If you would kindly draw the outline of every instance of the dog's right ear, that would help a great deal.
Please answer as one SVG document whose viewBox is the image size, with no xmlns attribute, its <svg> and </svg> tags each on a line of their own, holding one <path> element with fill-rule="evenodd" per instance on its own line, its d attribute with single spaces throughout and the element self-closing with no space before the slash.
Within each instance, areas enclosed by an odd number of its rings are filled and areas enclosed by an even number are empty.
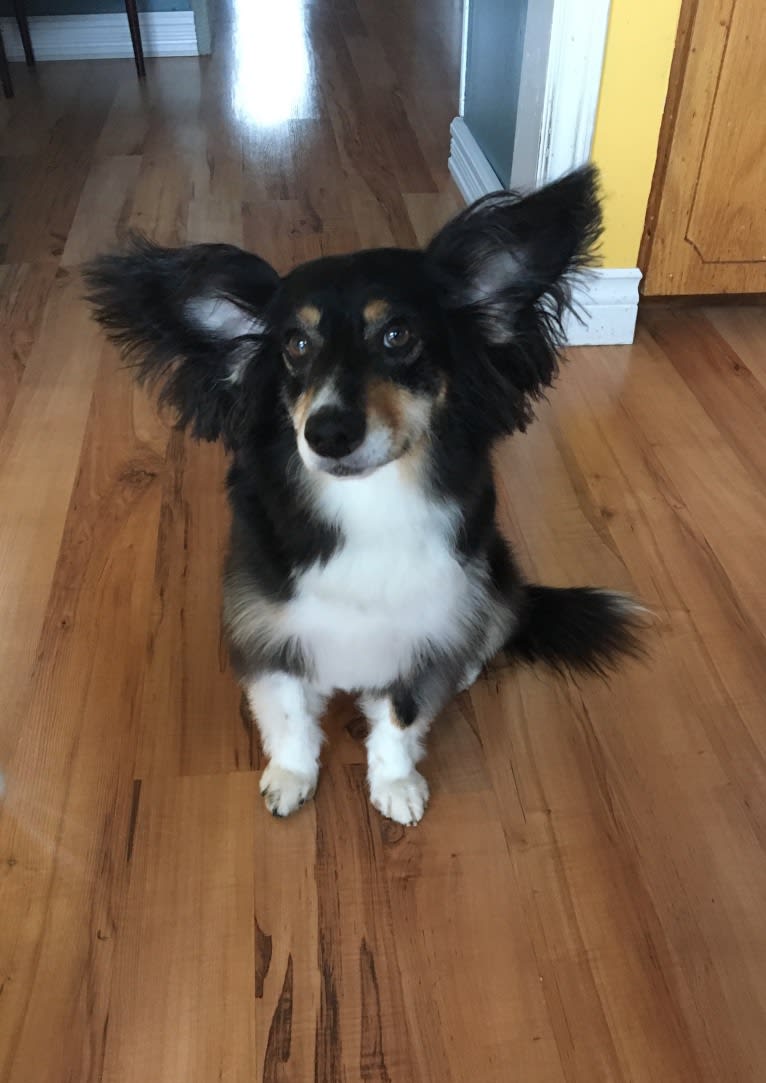
<svg viewBox="0 0 766 1083">
<path fill-rule="evenodd" d="M 84 276 L 96 317 L 126 356 L 134 359 L 140 382 L 161 383 L 160 401 L 176 409 L 179 427 L 187 427 L 197 439 L 233 441 L 231 421 L 236 403 L 237 388 L 264 341 L 264 311 L 280 281 L 277 272 L 261 258 L 230 245 L 202 244 L 176 249 L 161 248 L 141 237 L 133 237 L 125 253 L 101 256 L 85 267 Z"/>
</svg>

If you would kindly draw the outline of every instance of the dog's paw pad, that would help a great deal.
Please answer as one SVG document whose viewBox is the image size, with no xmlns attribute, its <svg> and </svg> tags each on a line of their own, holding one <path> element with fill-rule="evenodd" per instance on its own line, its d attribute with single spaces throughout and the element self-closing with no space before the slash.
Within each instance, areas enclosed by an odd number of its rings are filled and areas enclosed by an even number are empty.
<svg viewBox="0 0 766 1083">
<path fill-rule="evenodd" d="M 316 787 L 316 776 L 299 773 L 280 767 L 272 762 L 265 768 L 260 781 L 260 790 L 269 812 L 278 817 L 285 817 L 295 812 L 314 794 Z"/>
<path fill-rule="evenodd" d="M 387 818 L 404 825 L 413 825 L 418 823 L 422 817 L 428 802 L 429 794 L 428 784 L 423 776 L 415 771 L 405 777 L 393 780 L 370 780 L 370 793 L 373 806 Z"/>
</svg>

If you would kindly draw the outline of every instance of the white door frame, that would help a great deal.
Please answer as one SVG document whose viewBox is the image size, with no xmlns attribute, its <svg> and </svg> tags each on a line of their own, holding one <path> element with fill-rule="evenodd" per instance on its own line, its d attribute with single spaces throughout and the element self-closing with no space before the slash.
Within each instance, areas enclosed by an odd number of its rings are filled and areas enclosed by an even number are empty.
<svg viewBox="0 0 766 1083">
<path fill-rule="evenodd" d="M 535 188 L 590 160 L 598 104 L 611 0 L 529 0 L 511 174 L 507 179 L 498 177 L 463 119 L 468 52 L 469 0 L 464 0 L 463 33 L 461 64 L 460 115 L 452 121 L 449 168 L 462 195 L 469 202 L 500 188 Z M 640 276 L 636 267 L 593 271 L 578 289 L 576 300 L 582 319 L 569 319 L 566 328 L 569 345 L 633 342 Z"/>
</svg>

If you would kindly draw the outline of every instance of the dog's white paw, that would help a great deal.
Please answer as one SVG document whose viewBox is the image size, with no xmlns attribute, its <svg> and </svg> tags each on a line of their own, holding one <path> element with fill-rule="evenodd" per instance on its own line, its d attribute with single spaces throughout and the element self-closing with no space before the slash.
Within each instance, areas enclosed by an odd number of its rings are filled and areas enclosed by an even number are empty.
<svg viewBox="0 0 766 1083">
<path fill-rule="evenodd" d="M 465 672 L 461 683 L 458 689 L 458 693 L 462 693 L 468 690 L 476 682 L 482 671 L 483 667 L 481 664 L 473 667 Z"/>
<path fill-rule="evenodd" d="M 370 793 L 372 805 L 386 817 L 403 825 L 415 825 L 421 820 L 428 802 L 429 790 L 426 780 L 419 772 L 413 770 L 407 777 L 392 780 L 370 779 Z"/>
<path fill-rule="evenodd" d="M 270 762 L 263 772 L 260 782 L 260 791 L 264 798 L 267 809 L 276 817 L 287 817 L 301 807 L 315 792 L 317 781 L 316 775 L 308 775 L 291 771 Z"/>
</svg>

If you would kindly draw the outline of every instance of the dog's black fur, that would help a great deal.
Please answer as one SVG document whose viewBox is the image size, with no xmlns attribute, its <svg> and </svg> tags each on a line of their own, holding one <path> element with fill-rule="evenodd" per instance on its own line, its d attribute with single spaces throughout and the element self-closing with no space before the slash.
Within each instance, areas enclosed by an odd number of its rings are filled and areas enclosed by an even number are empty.
<svg viewBox="0 0 766 1083">
<path fill-rule="evenodd" d="M 525 584 L 495 524 L 495 492 L 489 452 L 499 437 L 527 428 L 535 402 L 556 376 L 562 317 L 570 301 L 572 277 L 590 262 L 601 227 L 596 171 L 586 167 L 527 197 L 504 192 L 485 197 L 452 220 L 423 251 L 380 249 L 306 263 L 282 278 L 261 258 L 227 245 L 199 245 L 170 251 L 138 238 L 124 254 L 103 256 L 87 268 L 86 277 L 98 318 L 135 364 L 139 379 L 161 385 L 161 399 L 176 411 L 179 424 L 204 440 L 222 439 L 233 455 L 228 481 L 234 521 L 228 575 L 268 603 L 288 603 L 304 570 L 327 561 L 344 545 L 343 527 L 318 515 L 297 449 L 298 413 L 309 392 L 331 372 L 344 407 L 359 417 L 371 384 L 383 384 L 403 401 L 431 404 L 422 481 L 432 499 L 456 507 L 460 524 L 453 544 L 461 564 L 482 560 L 489 569 L 490 595 L 514 614 L 506 649 L 521 659 L 603 671 L 619 653 L 636 649 L 635 612 L 615 595 L 587 588 L 559 590 Z M 403 723 L 414 720 L 424 701 L 442 701 L 472 657 L 485 661 L 480 641 L 455 650 L 423 649 L 410 669 L 387 686 Z M 242 677 L 270 668 L 312 677 L 312 661 L 298 639 L 264 641 L 234 643 L 234 659 Z M 195 303 L 209 297 L 228 300 L 242 315 L 242 324 L 213 328 L 195 316 Z M 385 346 L 378 333 L 352 316 L 383 297 L 393 340 L 408 339 L 404 347 Z M 308 363 L 296 361 L 289 348 L 304 349 L 295 315 L 309 305 L 321 315 Z M 432 697 L 433 682 L 444 687 Z"/>
</svg>

